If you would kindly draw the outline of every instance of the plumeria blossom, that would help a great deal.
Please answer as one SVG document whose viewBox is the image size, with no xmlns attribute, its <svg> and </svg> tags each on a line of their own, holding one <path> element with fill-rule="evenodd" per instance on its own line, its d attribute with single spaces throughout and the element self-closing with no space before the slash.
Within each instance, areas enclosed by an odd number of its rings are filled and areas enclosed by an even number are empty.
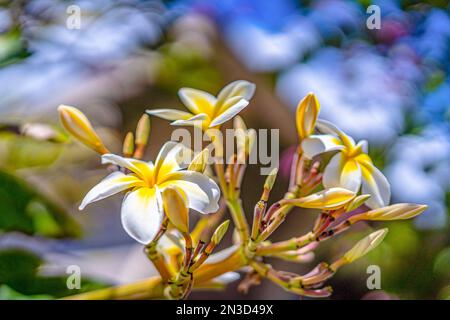
<svg viewBox="0 0 450 320">
<path fill-rule="evenodd" d="M 102 159 L 102 164 L 113 164 L 129 170 L 129 174 L 118 171 L 112 173 L 90 190 L 83 200 L 79 208 L 82 211 L 88 204 L 105 198 L 125 190 L 128 191 L 122 203 L 121 214 L 122 225 L 128 234 L 140 243 L 147 244 L 152 241 L 160 227 L 164 217 L 161 192 L 169 187 L 175 187 L 185 197 L 188 207 L 204 214 L 212 213 L 218 210 L 218 201 L 220 197 L 220 189 L 214 181 L 202 173 L 186 170 L 181 163 L 181 154 L 187 150 L 183 145 L 175 142 L 167 142 L 162 148 L 156 159 L 155 164 L 131 158 L 126 158 L 112 154 L 103 154 Z"/>
<path fill-rule="evenodd" d="M 318 130 L 324 133 L 310 136 L 303 141 L 301 146 L 306 157 L 311 158 L 319 154 L 331 151 L 337 151 L 328 164 L 325 169 L 323 177 L 323 184 L 325 188 L 340 187 L 356 192 L 362 187 L 362 193 L 370 195 L 366 203 L 369 207 L 374 208 L 382 207 L 389 204 L 390 196 L 390 186 L 387 180 L 380 170 L 375 167 L 367 153 L 368 151 L 367 141 L 363 140 L 356 144 L 354 140 L 332 124 L 323 120 L 318 120 L 316 126 Z"/>
<path fill-rule="evenodd" d="M 171 109 L 159 109 L 147 110 L 148 114 L 172 121 L 171 125 L 197 125 L 201 123 L 202 128 L 205 129 L 216 127 L 231 119 L 247 106 L 255 91 L 255 84 L 240 79 L 229 84 L 222 89 L 216 97 L 207 92 L 201 90 L 189 88 L 181 88 L 178 93 L 180 98 L 184 105 L 188 108 L 190 112 Z"/>
</svg>

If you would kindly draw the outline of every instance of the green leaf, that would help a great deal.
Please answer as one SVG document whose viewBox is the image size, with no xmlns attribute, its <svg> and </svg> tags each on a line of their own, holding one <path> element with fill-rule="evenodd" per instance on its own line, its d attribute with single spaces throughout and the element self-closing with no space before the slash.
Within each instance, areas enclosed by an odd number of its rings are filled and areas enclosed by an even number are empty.
<svg viewBox="0 0 450 320">
<path fill-rule="evenodd" d="M 32 252 L 21 249 L 13 249 L 0 250 L 0 285 L 4 288 L 0 292 L 0 298 L 4 295 L 11 298 L 20 298 L 24 295 L 31 299 L 52 297 L 57 298 L 89 291 L 104 287 L 106 285 L 81 277 L 81 284 L 80 289 L 69 289 L 67 286 L 67 279 L 68 275 L 58 276 L 43 276 L 38 273 L 39 268 L 44 262 L 41 258 Z M 4 286 L 8 287 L 6 290 Z"/>
<path fill-rule="evenodd" d="M 37 191 L 20 178 L 12 174 L 0 170 L 0 232 L 19 231 L 28 234 L 57 238 L 78 237 L 82 234 L 79 225 L 62 209 Z"/>
<path fill-rule="evenodd" d="M 6 285 L 2 285 L 4 286 L 0 286 L 0 300 L 48 300 L 54 298 L 50 295 L 46 295 L 44 294 L 38 295 L 24 295 L 14 290 L 8 286 Z"/>
<path fill-rule="evenodd" d="M 57 141 L 41 140 L 28 136 L 21 135 L 9 132 L 1 132 L 0 137 L 1 162 L 2 166 L 14 169 L 48 166 L 57 160 L 64 147 L 64 143 Z"/>
</svg>

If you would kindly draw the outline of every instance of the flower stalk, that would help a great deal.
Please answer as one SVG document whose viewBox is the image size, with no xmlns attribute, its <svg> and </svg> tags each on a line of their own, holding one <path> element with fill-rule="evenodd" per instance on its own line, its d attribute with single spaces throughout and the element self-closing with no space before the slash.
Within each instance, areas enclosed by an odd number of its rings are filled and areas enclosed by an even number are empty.
<svg viewBox="0 0 450 320">
<path fill-rule="evenodd" d="M 397 204 L 388 206 L 390 191 L 387 181 L 368 156 L 366 142 L 357 143 L 331 123 L 317 119 L 320 108 L 317 97 L 311 93 L 301 100 L 297 109 L 296 120 L 299 141 L 292 164 L 288 192 L 269 206 L 269 198 L 277 177 L 277 169 L 273 170 L 266 179 L 260 198 L 254 208 L 251 228 L 244 211 L 240 191 L 248 160 L 256 135 L 237 114 L 248 105 L 256 89 L 252 83 L 245 81 L 235 81 L 223 88 L 217 96 L 199 90 L 184 88 L 179 91 L 180 99 L 190 112 L 166 109 L 148 110 L 148 114 L 173 121 L 172 125 L 190 125 L 201 129 L 211 140 L 215 149 L 214 166 L 215 180 L 207 176 L 209 149 L 204 149 L 188 164 L 181 163 L 180 156 L 186 147 L 173 142 L 165 143 L 154 163 L 142 160 L 150 135 L 150 116 L 144 115 L 140 118 L 135 133 L 127 132 L 122 148 L 123 157 L 109 153 L 85 116 L 73 107 L 61 106 L 59 110 L 62 124 L 75 138 L 102 155 L 102 164 L 113 164 L 118 169 L 93 188 L 81 203 L 80 209 L 91 203 L 120 192 L 126 192 L 122 206 L 122 221 L 125 231 L 144 246 L 144 251 L 160 275 L 121 286 L 103 289 L 68 297 L 68 299 L 129 299 L 133 298 L 184 299 L 196 288 L 223 289 L 226 283 L 222 282 L 226 275 L 247 268 L 246 277 L 239 287 L 244 293 L 265 278 L 286 291 L 299 295 L 317 298 L 331 296 L 332 288 L 324 284 L 339 268 L 360 258 L 380 244 L 388 230 L 383 228 L 367 236 L 333 263 L 320 262 L 309 272 L 302 275 L 275 269 L 263 261 L 265 256 L 300 263 L 309 263 L 315 258 L 314 251 L 320 243 L 350 229 L 353 224 L 362 221 L 378 221 L 410 219 L 422 213 L 427 206 L 412 204 Z M 294 208 L 306 208 L 319 214 L 307 234 L 272 243 L 269 238 L 283 223 Z M 221 125 L 234 117 L 238 150 L 224 165 L 223 144 L 217 133 Z M 230 221 L 221 222 L 228 207 L 238 238 L 232 246 L 220 252 L 214 252 L 228 230 Z M 189 209 L 204 213 L 215 213 L 210 216 L 202 216 L 191 230 Z M 335 153 L 330 160 L 322 154 L 331 151 Z M 172 246 L 164 244 L 166 240 L 173 242 Z"/>
</svg>

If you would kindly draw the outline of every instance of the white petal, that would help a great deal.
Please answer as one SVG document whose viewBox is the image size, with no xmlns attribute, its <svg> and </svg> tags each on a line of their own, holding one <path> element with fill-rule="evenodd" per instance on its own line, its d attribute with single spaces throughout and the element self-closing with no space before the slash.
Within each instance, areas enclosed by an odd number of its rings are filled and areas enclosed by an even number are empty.
<svg viewBox="0 0 450 320">
<path fill-rule="evenodd" d="M 212 95 L 204 91 L 195 89 L 187 88 L 183 88 L 178 91 L 179 96 L 183 103 L 192 113 L 196 114 L 203 113 L 212 114 L 216 102 L 216 98 Z"/>
<path fill-rule="evenodd" d="M 361 185 L 361 170 L 359 164 L 355 161 L 351 159 L 347 160 L 342 153 L 337 153 L 339 154 L 334 155 L 326 167 L 324 172 L 323 179 L 323 184 L 325 188 L 341 187 L 351 191 L 356 192 L 360 189 Z"/>
<path fill-rule="evenodd" d="M 159 191 L 155 188 L 141 188 L 130 192 L 126 195 L 122 204 L 121 215 L 122 225 L 128 234 L 137 241 L 143 244 L 148 244 L 153 240 L 160 227 L 163 220 L 163 212 L 161 208 L 161 201 Z"/>
<path fill-rule="evenodd" d="M 154 173 L 155 181 L 158 182 L 159 177 L 161 178 L 170 173 L 182 169 L 186 168 L 190 162 L 192 158 L 192 150 L 186 147 L 181 143 L 170 141 L 165 143 L 159 152 L 155 162 Z"/>
<path fill-rule="evenodd" d="M 249 103 L 246 99 L 241 99 L 235 104 L 227 109 L 227 110 L 220 114 L 215 118 L 214 118 L 209 127 L 214 127 L 219 125 L 231 119 L 247 106 Z"/>
<path fill-rule="evenodd" d="M 253 96 L 256 88 L 255 84 L 244 80 L 239 80 L 232 82 L 223 88 L 219 93 L 217 97 L 218 103 L 220 105 L 230 98 L 236 96 L 240 96 L 246 100 L 250 100 Z"/>
<path fill-rule="evenodd" d="M 205 264 L 213 264 L 221 262 L 232 255 L 239 247 L 239 245 L 234 245 L 227 248 L 217 252 L 211 255 L 206 259 Z"/>
<path fill-rule="evenodd" d="M 214 281 L 212 282 L 223 284 L 225 285 L 235 281 L 239 279 L 240 277 L 239 273 L 235 272 L 227 272 L 211 280 Z"/>
<path fill-rule="evenodd" d="M 143 180 L 151 183 L 151 181 L 153 174 L 153 164 L 150 162 L 146 162 L 139 160 L 131 158 L 126 158 L 113 154 L 103 154 L 102 157 L 102 164 L 109 164 L 107 163 L 114 164 L 126 168 L 135 173 Z"/>
<path fill-rule="evenodd" d="M 363 176 L 362 183 L 362 194 L 369 194 L 372 196 L 365 202 L 371 209 L 387 206 L 389 203 L 391 194 L 389 182 L 379 169 L 372 165 L 366 162 L 367 163 L 361 164 L 361 167 Z"/>
<path fill-rule="evenodd" d="M 207 121 L 209 117 L 205 113 L 201 113 L 185 120 L 177 120 L 171 123 L 171 125 L 178 126 L 199 126 L 201 127 L 204 121 Z"/>
<path fill-rule="evenodd" d="M 368 153 L 368 141 L 366 140 L 361 140 L 361 142 L 360 140 L 356 146 L 357 148 L 361 148 L 362 152 L 366 154 Z"/>
<path fill-rule="evenodd" d="M 201 213 L 206 214 L 216 212 L 219 208 L 218 202 L 220 198 L 220 189 L 214 181 L 205 175 L 194 171 L 181 171 L 172 173 L 166 176 L 164 182 L 157 185 L 162 189 L 169 186 L 175 186 L 180 188 L 185 194 L 188 200 L 189 207 Z"/>
<path fill-rule="evenodd" d="M 361 186 L 362 175 L 361 170 L 359 165 L 356 161 L 352 160 L 348 160 L 344 165 L 341 174 L 340 181 L 341 187 L 351 191 L 358 192 Z"/>
<path fill-rule="evenodd" d="M 184 120 L 192 117 L 194 115 L 192 114 L 187 112 L 174 109 L 148 109 L 150 110 L 146 110 L 146 113 L 163 119 L 171 121 L 180 120 Z"/>
<path fill-rule="evenodd" d="M 306 157 L 310 158 L 310 159 L 319 154 L 330 151 L 342 150 L 344 147 L 338 138 L 332 135 L 312 135 L 307 138 L 303 140 L 301 146 L 304 153 Z"/>
<path fill-rule="evenodd" d="M 220 105 L 216 105 L 216 109 L 217 107 L 215 114 L 218 115 L 224 112 L 237 103 L 241 100 L 243 99 L 243 98 L 239 96 L 235 96 L 230 98 L 225 101 Z"/>
<path fill-rule="evenodd" d="M 322 119 L 318 119 L 316 125 L 317 129 L 326 134 L 336 135 L 341 139 L 344 144 L 352 147 L 356 145 L 354 139 L 346 134 L 340 129 L 332 123 L 328 121 Z"/>
<path fill-rule="evenodd" d="M 142 180 L 134 176 L 130 175 L 126 175 L 123 173 L 118 171 L 112 173 L 105 178 L 99 183 L 95 186 L 87 193 L 78 209 L 83 210 L 87 205 L 91 203 L 105 198 L 130 188 L 136 186 L 143 184 Z"/>
</svg>

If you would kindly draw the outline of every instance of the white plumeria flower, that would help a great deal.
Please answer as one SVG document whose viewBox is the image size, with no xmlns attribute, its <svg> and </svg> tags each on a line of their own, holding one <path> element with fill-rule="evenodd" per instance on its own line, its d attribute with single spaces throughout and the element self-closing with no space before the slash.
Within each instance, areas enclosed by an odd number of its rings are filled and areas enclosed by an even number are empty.
<svg viewBox="0 0 450 320">
<path fill-rule="evenodd" d="M 240 79 L 229 84 L 222 89 L 216 97 L 205 91 L 189 88 L 183 88 L 179 90 L 178 94 L 184 105 L 188 108 L 191 113 L 183 111 L 171 109 L 159 109 L 147 110 L 148 114 L 172 121 L 171 125 L 197 125 L 201 123 L 202 128 L 205 129 L 216 127 L 231 119 L 247 106 L 255 91 L 255 84 Z"/>
<path fill-rule="evenodd" d="M 183 192 L 186 197 L 189 207 L 201 213 L 212 213 L 218 210 L 218 201 L 220 197 L 220 189 L 214 181 L 202 173 L 187 170 L 181 165 L 180 156 L 182 152 L 186 151 L 184 145 L 174 142 L 167 142 L 162 148 L 157 157 L 155 164 L 131 158 L 125 158 L 112 154 L 106 154 L 102 156 L 102 164 L 114 164 L 127 169 L 132 173 L 126 174 L 119 171 L 112 173 L 90 190 L 83 200 L 79 208 L 82 211 L 88 204 L 105 198 L 125 190 L 129 191 L 122 202 L 121 215 L 122 225 L 128 234 L 137 241 L 144 244 L 151 242 L 159 229 L 164 217 L 161 193 L 166 187 L 176 187 Z"/>
<path fill-rule="evenodd" d="M 304 140 L 301 146 L 306 157 L 311 158 L 322 153 L 332 151 L 338 151 L 331 159 L 325 169 L 323 177 L 323 184 L 325 188 L 342 187 L 357 193 L 362 186 L 362 193 L 371 195 L 366 203 L 369 207 L 374 208 L 382 207 L 389 204 L 391 192 L 389 183 L 381 171 L 374 166 L 371 159 L 367 154 L 368 150 L 367 141 L 363 140 L 356 144 L 354 140 L 332 124 L 321 119 L 317 123 L 317 128 L 325 134 L 316 135 L 312 135 Z"/>
</svg>

